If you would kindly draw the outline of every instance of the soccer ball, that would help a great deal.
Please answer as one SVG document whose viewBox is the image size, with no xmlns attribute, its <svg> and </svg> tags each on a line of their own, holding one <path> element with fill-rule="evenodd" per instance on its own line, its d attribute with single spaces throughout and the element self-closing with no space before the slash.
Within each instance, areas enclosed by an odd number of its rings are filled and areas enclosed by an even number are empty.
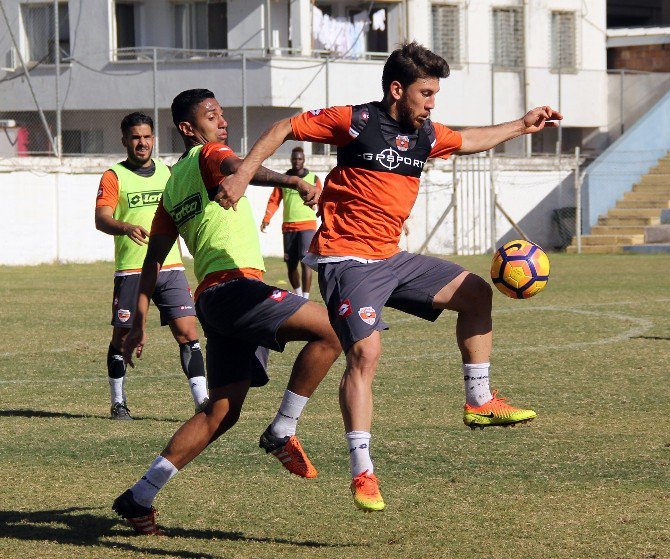
<svg viewBox="0 0 670 559">
<path fill-rule="evenodd" d="M 505 295 L 511 298 L 524 299 L 532 297 L 544 289 L 548 281 L 550 267 L 548 257 L 541 247 L 531 242 L 522 240 L 516 240 L 507 243 L 496 251 L 491 266 L 491 277 L 495 286 Z"/>
</svg>

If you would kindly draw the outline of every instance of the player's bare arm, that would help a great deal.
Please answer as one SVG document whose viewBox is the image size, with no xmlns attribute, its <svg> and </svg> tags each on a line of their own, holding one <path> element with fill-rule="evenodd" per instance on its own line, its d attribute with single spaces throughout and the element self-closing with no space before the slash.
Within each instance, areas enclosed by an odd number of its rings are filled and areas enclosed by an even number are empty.
<svg viewBox="0 0 670 559">
<path fill-rule="evenodd" d="M 155 288 L 159 273 L 162 265 L 177 239 L 169 235 L 156 235 L 150 237 L 141 275 L 135 316 L 132 327 L 124 342 L 122 350 L 124 361 L 134 368 L 133 353 L 140 359 L 146 340 L 146 319 L 152 294 Z"/>
<path fill-rule="evenodd" d="M 466 129 L 461 132 L 462 140 L 462 147 L 455 153 L 462 155 L 476 153 L 490 149 L 501 143 L 525 134 L 535 133 L 545 128 L 558 127 L 558 121 L 563 119 L 562 114 L 547 106 L 541 106 L 533 109 L 517 120 L 493 126 L 479 127 Z"/>
<path fill-rule="evenodd" d="M 222 182 L 215 200 L 224 208 L 232 208 L 243 194 L 248 184 L 255 181 L 255 177 L 263 162 L 275 152 L 286 140 L 293 139 L 293 134 L 290 119 L 284 119 L 271 126 L 257 141 L 237 169 Z M 275 185 L 282 183 L 276 181 Z"/>
<path fill-rule="evenodd" d="M 139 245 L 147 244 L 149 235 L 148 231 L 140 226 L 118 220 L 113 217 L 114 210 L 109 206 L 100 206 L 95 208 L 95 221 L 96 229 L 104 233 L 111 235 L 125 235 Z"/>
</svg>

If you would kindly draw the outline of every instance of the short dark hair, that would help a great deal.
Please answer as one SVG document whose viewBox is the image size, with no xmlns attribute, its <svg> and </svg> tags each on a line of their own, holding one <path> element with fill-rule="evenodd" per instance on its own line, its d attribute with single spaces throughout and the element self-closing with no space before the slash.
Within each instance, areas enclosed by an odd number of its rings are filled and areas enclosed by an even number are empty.
<svg viewBox="0 0 670 559">
<path fill-rule="evenodd" d="M 184 121 L 189 122 L 193 120 L 195 112 L 195 107 L 205 99 L 215 98 L 214 93 L 207 89 L 192 89 L 183 91 L 176 96 L 172 102 L 171 109 L 173 121 L 177 128 L 179 123 Z"/>
<path fill-rule="evenodd" d="M 300 153 L 304 155 L 304 150 L 301 146 L 297 146 L 292 149 L 291 153 L 293 156 L 293 153 Z"/>
<path fill-rule="evenodd" d="M 152 134 L 154 131 L 154 124 L 153 119 L 149 116 L 141 112 L 134 112 L 127 115 L 122 119 L 120 127 L 124 137 L 128 135 L 130 128 L 138 125 L 147 124 L 151 128 Z"/>
<path fill-rule="evenodd" d="M 384 65 L 382 79 L 382 87 L 386 96 L 392 81 L 398 81 L 406 88 L 418 79 L 427 77 L 442 78 L 448 77 L 450 73 L 449 66 L 445 59 L 414 41 L 410 43 L 403 43 L 401 47 L 392 52 Z"/>
</svg>

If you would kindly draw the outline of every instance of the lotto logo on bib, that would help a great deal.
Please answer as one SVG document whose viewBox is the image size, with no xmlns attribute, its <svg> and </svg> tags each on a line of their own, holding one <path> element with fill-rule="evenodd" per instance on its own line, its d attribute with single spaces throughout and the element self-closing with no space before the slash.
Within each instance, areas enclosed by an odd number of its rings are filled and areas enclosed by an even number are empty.
<svg viewBox="0 0 670 559">
<path fill-rule="evenodd" d="M 339 304 L 338 311 L 338 315 L 340 319 L 343 319 L 351 315 L 352 311 L 351 305 L 349 300 L 347 299 L 343 301 Z"/>
<path fill-rule="evenodd" d="M 268 298 L 273 300 L 277 302 L 281 302 L 288 294 L 288 292 L 283 290 L 278 289 L 274 289 L 269 295 Z"/>
<path fill-rule="evenodd" d="M 374 308 L 370 306 L 366 306 L 359 309 L 358 314 L 361 320 L 372 326 L 375 322 L 377 317 L 376 312 Z"/>
<path fill-rule="evenodd" d="M 120 321 L 124 323 L 128 321 L 131 315 L 130 311 L 125 309 L 119 309 L 117 312 L 117 316 Z"/>
</svg>

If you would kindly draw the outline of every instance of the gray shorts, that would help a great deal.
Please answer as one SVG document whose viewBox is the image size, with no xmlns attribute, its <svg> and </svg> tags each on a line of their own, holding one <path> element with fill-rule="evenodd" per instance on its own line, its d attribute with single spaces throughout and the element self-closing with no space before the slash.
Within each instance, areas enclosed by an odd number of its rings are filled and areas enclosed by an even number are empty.
<svg viewBox="0 0 670 559">
<path fill-rule="evenodd" d="M 308 230 L 288 232 L 283 233 L 284 259 L 285 262 L 300 262 L 307 253 L 311 242 L 315 232 L 315 230 Z"/>
<path fill-rule="evenodd" d="M 155 289 L 152 295 L 152 299 L 160 313 L 161 326 L 165 326 L 174 319 L 189 316 L 195 316 L 195 311 L 193 297 L 183 270 L 166 270 L 159 273 Z M 115 276 L 114 285 L 112 315 L 111 326 L 131 329 L 135 313 L 140 280 L 140 274 L 134 274 L 123 276 Z"/>
<path fill-rule="evenodd" d="M 252 386 L 262 386 L 269 381 L 266 370 L 269 350 L 283 351 L 285 345 L 277 339 L 277 332 L 281 325 L 308 301 L 292 293 L 266 284 L 257 280 L 242 278 L 213 286 L 201 293 L 196 304 L 196 311 L 207 340 L 206 357 L 208 384 L 210 388 L 220 387 L 242 380 L 250 380 Z"/>
<path fill-rule="evenodd" d="M 444 287 L 465 270 L 457 264 L 434 257 L 414 254 L 403 251 L 386 260 L 372 263 L 361 263 L 352 260 L 319 264 L 318 271 L 320 292 L 327 305 L 330 321 L 346 354 L 352 344 L 371 335 L 373 331 L 388 329 L 388 325 L 382 320 L 382 308 L 387 306 L 430 321 L 435 321 L 442 311 L 432 306 L 434 296 Z"/>
</svg>

